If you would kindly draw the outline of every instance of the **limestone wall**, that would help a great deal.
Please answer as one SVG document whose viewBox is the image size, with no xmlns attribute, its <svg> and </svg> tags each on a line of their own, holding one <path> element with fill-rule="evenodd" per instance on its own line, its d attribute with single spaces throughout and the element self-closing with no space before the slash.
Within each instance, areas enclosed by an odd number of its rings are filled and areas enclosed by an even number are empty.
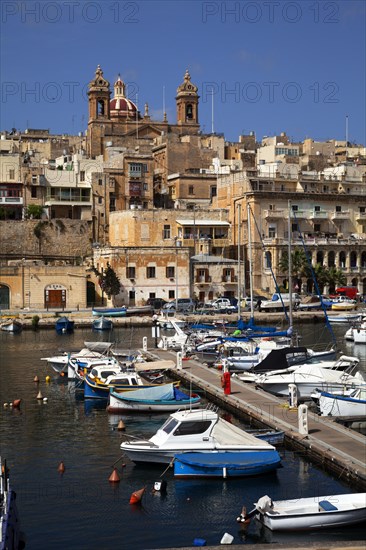
<svg viewBox="0 0 366 550">
<path fill-rule="evenodd" d="M 45 256 L 75 259 L 79 263 L 80 258 L 92 254 L 91 241 L 91 224 L 86 221 L 80 220 L 73 220 L 64 218 L 48 220 L 0 221 L 0 255 L 6 255 L 10 258 L 15 256 L 22 257 L 42 255 Z"/>
</svg>

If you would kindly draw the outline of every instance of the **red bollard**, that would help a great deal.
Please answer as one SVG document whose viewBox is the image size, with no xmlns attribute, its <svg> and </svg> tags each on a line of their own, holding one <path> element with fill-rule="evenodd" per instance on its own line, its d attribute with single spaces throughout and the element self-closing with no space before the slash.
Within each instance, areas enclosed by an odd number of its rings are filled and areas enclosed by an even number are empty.
<svg viewBox="0 0 366 550">
<path fill-rule="evenodd" d="M 231 377 L 230 372 L 224 372 L 221 379 L 222 381 L 222 386 L 224 390 L 224 394 L 226 395 L 230 395 L 231 393 Z"/>
</svg>

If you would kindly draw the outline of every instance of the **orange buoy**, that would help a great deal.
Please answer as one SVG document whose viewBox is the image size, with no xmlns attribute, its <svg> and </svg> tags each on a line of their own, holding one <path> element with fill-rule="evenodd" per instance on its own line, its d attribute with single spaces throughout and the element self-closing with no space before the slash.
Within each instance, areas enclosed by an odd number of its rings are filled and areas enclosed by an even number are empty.
<svg viewBox="0 0 366 550">
<path fill-rule="evenodd" d="M 146 487 L 132 493 L 130 499 L 130 504 L 135 504 L 140 503 L 144 493 L 146 489 Z"/>
<path fill-rule="evenodd" d="M 109 478 L 109 481 L 112 482 L 118 482 L 120 481 L 120 477 L 119 476 L 116 468 L 115 467 L 112 473 Z"/>
<path fill-rule="evenodd" d="M 58 467 L 58 472 L 60 473 L 64 473 L 65 469 L 65 467 L 64 462 L 60 462 L 59 466 Z"/>
<path fill-rule="evenodd" d="M 120 431 L 125 430 L 125 425 L 121 419 L 118 424 L 117 430 L 118 429 Z"/>
<path fill-rule="evenodd" d="M 15 399 L 17 400 L 13 400 L 12 405 L 15 408 L 19 408 L 22 400 L 20 399 Z"/>
</svg>

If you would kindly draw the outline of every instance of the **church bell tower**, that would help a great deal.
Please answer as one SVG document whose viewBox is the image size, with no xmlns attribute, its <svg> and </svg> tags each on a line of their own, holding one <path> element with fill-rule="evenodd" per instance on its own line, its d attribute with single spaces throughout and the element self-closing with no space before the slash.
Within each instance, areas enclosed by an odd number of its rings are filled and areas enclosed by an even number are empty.
<svg viewBox="0 0 366 550">
<path fill-rule="evenodd" d="M 91 158 L 103 153 L 103 146 L 102 142 L 105 134 L 106 124 L 110 125 L 110 97 L 111 93 L 110 88 L 110 83 L 103 76 L 103 72 L 99 64 L 96 70 L 95 77 L 89 84 L 88 96 L 89 108 L 88 133 L 87 138 L 87 144 L 88 152 Z"/>
<path fill-rule="evenodd" d="M 191 78 L 188 69 L 187 69 L 185 74 L 183 83 L 177 88 L 176 104 L 177 110 L 177 124 L 184 126 L 198 126 L 198 103 L 199 97 L 197 92 L 198 88 L 191 82 Z"/>
</svg>

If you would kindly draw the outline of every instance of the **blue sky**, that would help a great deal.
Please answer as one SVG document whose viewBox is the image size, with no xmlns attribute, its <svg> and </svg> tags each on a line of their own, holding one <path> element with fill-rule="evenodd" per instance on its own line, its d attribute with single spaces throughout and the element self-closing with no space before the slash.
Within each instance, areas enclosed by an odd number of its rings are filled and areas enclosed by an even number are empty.
<svg viewBox="0 0 366 550">
<path fill-rule="evenodd" d="M 75 133 L 86 130 L 88 117 L 86 87 L 99 63 L 112 85 L 119 73 L 128 86 L 131 100 L 137 101 L 141 113 L 147 101 L 152 119 L 161 120 L 164 96 L 168 120 L 175 123 L 175 94 L 187 67 L 200 92 L 199 121 L 204 132 L 224 133 L 227 140 L 235 141 L 241 133 L 256 132 L 257 139 L 285 131 L 294 141 L 311 137 L 316 140 L 345 139 L 347 125 L 349 141 L 365 144 L 365 53 L 366 3 L 360 0 L 335 1 L 319 0 L 287 1 L 277 0 L 217 1 L 118 1 L 50 0 L 26 1 L 1 0 L 1 129 L 49 128 L 53 133 Z"/>
</svg>

